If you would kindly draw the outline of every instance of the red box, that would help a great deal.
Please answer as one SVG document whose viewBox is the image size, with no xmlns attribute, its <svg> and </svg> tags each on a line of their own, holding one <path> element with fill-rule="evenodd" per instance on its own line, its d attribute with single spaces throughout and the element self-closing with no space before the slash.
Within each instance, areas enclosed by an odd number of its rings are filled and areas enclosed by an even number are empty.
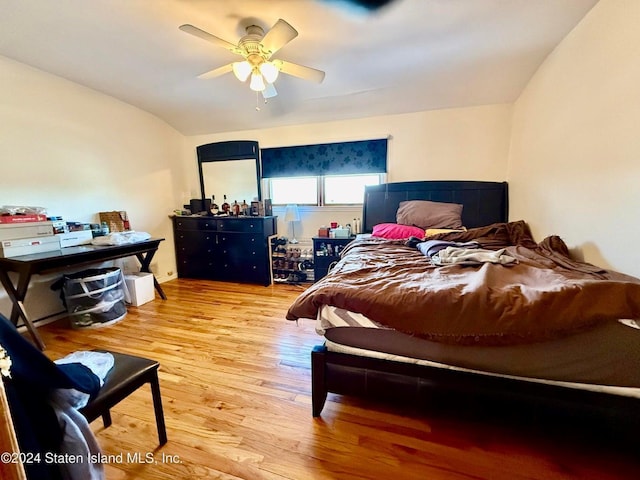
<svg viewBox="0 0 640 480">
<path fill-rule="evenodd" d="M 327 227 L 320 227 L 318 231 L 318 237 L 323 237 L 328 238 L 330 229 Z"/>
<path fill-rule="evenodd" d="M 38 222 L 47 220 L 46 215 L 40 214 L 29 214 L 25 215 L 0 215 L 0 223 L 6 224 L 7 223 L 19 223 Z"/>
</svg>

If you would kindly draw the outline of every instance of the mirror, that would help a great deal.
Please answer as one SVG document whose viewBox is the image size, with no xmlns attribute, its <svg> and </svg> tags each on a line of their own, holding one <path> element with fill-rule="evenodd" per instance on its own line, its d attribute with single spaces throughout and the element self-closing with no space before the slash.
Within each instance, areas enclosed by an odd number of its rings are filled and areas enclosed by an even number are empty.
<svg viewBox="0 0 640 480">
<path fill-rule="evenodd" d="M 256 198 L 261 199 L 259 151 L 258 142 L 252 141 L 229 141 L 197 146 L 198 163 L 202 200 L 210 199 L 215 194 L 215 203 L 221 206 L 226 194 L 227 202 L 231 204 L 235 201 L 241 204 L 244 199 L 248 204 Z"/>
<path fill-rule="evenodd" d="M 223 163 L 217 162 L 209 162 L 202 165 L 202 173 L 204 184 L 204 190 L 203 197 L 211 199 L 215 194 L 215 202 L 220 206 L 224 201 L 222 196 L 226 194 L 227 202 L 231 204 L 235 201 L 241 204 L 244 199 L 249 205 L 254 198 L 259 196 L 256 179 L 256 161 L 253 159 L 246 159 L 242 160 L 228 160 Z"/>
</svg>

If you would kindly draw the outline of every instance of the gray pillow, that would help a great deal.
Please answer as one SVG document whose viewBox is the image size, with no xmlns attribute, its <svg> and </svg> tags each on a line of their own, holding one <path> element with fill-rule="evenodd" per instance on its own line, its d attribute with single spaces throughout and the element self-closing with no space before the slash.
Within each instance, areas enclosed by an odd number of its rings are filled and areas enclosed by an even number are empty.
<svg viewBox="0 0 640 480">
<path fill-rule="evenodd" d="M 457 229 L 463 227 L 461 217 L 463 205 L 459 204 L 427 201 L 423 200 L 401 201 L 396 216 L 396 220 L 398 224 L 411 225 L 424 229 L 433 228 L 448 228 Z"/>
</svg>

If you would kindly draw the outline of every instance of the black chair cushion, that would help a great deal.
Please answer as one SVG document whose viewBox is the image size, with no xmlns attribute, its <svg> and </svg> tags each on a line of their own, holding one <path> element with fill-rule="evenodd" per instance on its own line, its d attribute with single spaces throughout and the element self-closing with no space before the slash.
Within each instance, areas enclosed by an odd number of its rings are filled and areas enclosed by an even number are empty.
<svg viewBox="0 0 640 480">
<path fill-rule="evenodd" d="M 132 393 L 145 383 L 150 381 L 159 367 L 159 363 L 153 360 L 126 354 L 113 352 L 109 351 L 114 357 L 114 366 L 110 371 L 105 379 L 104 384 L 95 397 L 90 400 L 87 406 L 79 411 L 91 422 L 105 411 L 112 407 Z"/>
</svg>

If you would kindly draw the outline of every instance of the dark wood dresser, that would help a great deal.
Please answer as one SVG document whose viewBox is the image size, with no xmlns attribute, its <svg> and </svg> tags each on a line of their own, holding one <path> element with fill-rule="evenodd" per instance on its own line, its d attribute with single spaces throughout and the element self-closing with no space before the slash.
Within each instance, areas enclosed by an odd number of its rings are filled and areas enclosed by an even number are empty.
<svg viewBox="0 0 640 480">
<path fill-rule="evenodd" d="M 175 216 L 173 219 L 177 269 L 179 277 L 241 282 L 268 285 L 272 283 L 270 252 L 270 237 L 276 234 L 276 216 L 258 217 L 207 217 Z"/>
</svg>

